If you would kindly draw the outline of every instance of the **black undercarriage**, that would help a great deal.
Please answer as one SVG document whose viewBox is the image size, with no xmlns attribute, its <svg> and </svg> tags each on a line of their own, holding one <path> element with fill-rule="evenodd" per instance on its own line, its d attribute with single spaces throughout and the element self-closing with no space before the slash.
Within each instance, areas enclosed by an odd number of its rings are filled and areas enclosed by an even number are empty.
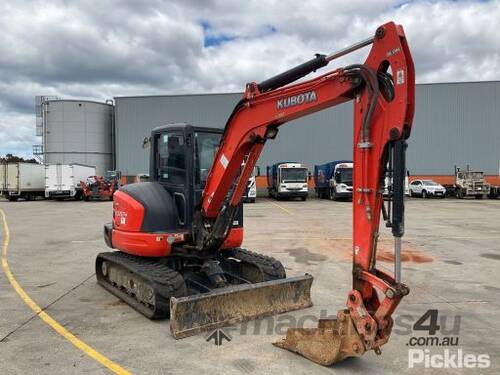
<svg viewBox="0 0 500 375">
<path fill-rule="evenodd" d="M 170 310 L 169 303 L 171 297 L 182 297 L 207 293 L 216 290 L 221 290 L 226 287 L 243 284 L 250 284 L 286 278 L 286 274 L 284 268 L 280 262 L 273 258 L 239 248 L 223 250 L 214 258 L 205 260 L 196 258 L 188 258 L 175 255 L 163 258 L 148 258 L 131 255 L 119 251 L 102 253 L 97 256 L 96 263 L 96 273 L 98 282 L 106 289 L 133 307 L 142 314 L 151 319 L 168 318 Z"/>
</svg>

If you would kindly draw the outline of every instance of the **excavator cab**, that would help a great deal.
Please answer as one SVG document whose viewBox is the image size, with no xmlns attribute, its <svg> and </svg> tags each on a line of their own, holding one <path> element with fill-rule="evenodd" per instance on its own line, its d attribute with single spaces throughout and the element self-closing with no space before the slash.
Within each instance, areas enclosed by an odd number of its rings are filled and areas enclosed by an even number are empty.
<svg viewBox="0 0 500 375">
<path fill-rule="evenodd" d="M 200 204 L 203 190 L 222 136 L 222 129 L 203 127 L 198 127 L 183 123 L 162 125 L 152 130 L 150 141 L 150 181 L 122 186 L 115 198 L 113 223 L 105 224 L 105 239 L 108 246 L 138 256 L 162 257 L 170 255 L 174 244 L 188 239 L 191 235 L 195 208 Z M 243 204 L 240 204 L 233 220 L 231 230 L 222 248 L 239 247 L 243 239 Z M 130 207 L 130 197 L 138 202 L 140 207 Z M 166 233 L 166 244 L 159 240 Z M 126 213 L 123 208 L 132 211 Z"/>
<path fill-rule="evenodd" d="M 193 126 L 185 123 L 178 123 L 158 127 L 153 130 L 151 136 L 150 171 L 150 181 L 160 184 L 172 197 L 175 208 L 172 212 L 175 216 L 176 229 L 191 231 L 195 207 L 200 204 L 203 190 L 216 153 L 218 149 L 223 129 Z M 243 228 L 243 206 L 241 203 L 233 223 L 233 228 Z M 241 243 L 232 245 L 239 246 Z"/>
</svg>

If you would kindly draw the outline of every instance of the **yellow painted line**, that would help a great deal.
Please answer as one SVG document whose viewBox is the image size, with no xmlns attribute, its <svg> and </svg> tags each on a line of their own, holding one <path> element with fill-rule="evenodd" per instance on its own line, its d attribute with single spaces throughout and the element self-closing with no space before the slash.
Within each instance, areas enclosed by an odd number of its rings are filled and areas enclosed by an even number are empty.
<svg viewBox="0 0 500 375">
<path fill-rule="evenodd" d="M 124 375 L 131 373 L 109 359 L 75 336 L 60 324 L 48 314 L 27 294 L 14 277 L 10 269 L 7 259 L 9 240 L 10 242 L 10 234 L 5 213 L 0 208 L 0 213 L 2 217 L 4 231 L 4 236 L 1 263 L 7 278 L 14 289 L 25 303 L 38 315 L 38 317 L 46 323 L 59 334 L 84 353 L 104 366 L 116 374 Z"/>
<path fill-rule="evenodd" d="M 287 213 L 291 215 L 295 215 L 294 214 L 293 212 L 278 204 L 272 201 L 270 201 L 270 203 L 279 208 Z"/>
</svg>

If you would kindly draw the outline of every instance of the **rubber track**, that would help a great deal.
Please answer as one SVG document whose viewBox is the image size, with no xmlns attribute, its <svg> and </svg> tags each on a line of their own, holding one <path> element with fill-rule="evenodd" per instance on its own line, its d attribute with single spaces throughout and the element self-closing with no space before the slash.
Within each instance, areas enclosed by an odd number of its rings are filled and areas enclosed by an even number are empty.
<svg viewBox="0 0 500 375">
<path fill-rule="evenodd" d="M 126 302 L 147 317 L 151 319 L 158 319 L 168 317 L 170 312 L 170 300 L 171 296 L 180 297 L 187 295 L 187 289 L 181 274 L 154 259 L 135 256 L 117 251 L 98 254 L 96 261 L 96 274 L 100 276 L 97 281 L 109 291 Z M 100 263 L 100 259 L 108 261 L 118 265 L 137 275 L 153 288 L 155 295 L 155 310 L 151 309 L 119 289 L 108 283 L 106 279 L 101 277 Z"/>
<path fill-rule="evenodd" d="M 240 248 L 236 248 L 224 253 L 226 255 L 242 261 L 256 266 L 263 272 L 264 276 L 264 281 L 269 281 L 273 280 L 286 278 L 286 272 L 281 262 L 274 258 L 269 256 L 264 255 L 244 249 Z"/>
</svg>

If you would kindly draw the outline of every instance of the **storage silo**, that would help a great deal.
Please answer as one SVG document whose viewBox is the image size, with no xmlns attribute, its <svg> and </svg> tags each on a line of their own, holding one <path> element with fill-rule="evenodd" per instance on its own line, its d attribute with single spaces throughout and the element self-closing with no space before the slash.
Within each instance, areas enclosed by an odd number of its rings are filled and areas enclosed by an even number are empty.
<svg viewBox="0 0 500 375">
<path fill-rule="evenodd" d="M 43 138 L 43 160 L 45 164 L 65 164 L 76 163 L 95 166 L 97 174 L 102 175 L 107 171 L 113 169 L 113 139 L 114 117 L 114 107 L 112 103 L 104 103 L 92 101 L 52 99 L 43 101 L 40 108 L 42 123 L 40 131 Z"/>
</svg>

